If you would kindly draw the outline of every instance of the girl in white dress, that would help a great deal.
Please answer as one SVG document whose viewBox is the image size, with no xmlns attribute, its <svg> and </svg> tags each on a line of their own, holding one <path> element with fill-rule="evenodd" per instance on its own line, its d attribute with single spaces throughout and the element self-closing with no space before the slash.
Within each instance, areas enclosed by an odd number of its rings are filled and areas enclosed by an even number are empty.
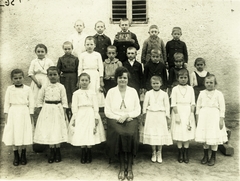
<svg viewBox="0 0 240 181">
<path fill-rule="evenodd" d="M 177 142 L 178 152 L 178 162 L 181 163 L 183 162 L 188 163 L 189 161 L 188 153 L 189 145 L 189 141 L 194 139 L 195 137 L 195 121 L 194 117 L 195 101 L 194 91 L 192 87 L 188 85 L 187 86 L 188 78 L 188 73 L 187 69 L 180 69 L 177 75 L 177 79 L 179 84 L 172 89 L 171 99 L 172 115 L 172 123 L 171 127 L 172 133 L 172 138 Z"/>
<path fill-rule="evenodd" d="M 102 60 L 101 55 L 100 53 L 94 51 L 95 46 L 96 46 L 95 42 L 95 38 L 91 36 L 88 36 L 85 40 L 85 44 L 86 52 L 81 53 L 80 58 L 79 56 L 78 76 L 82 73 L 84 72 L 90 75 L 91 79 L 88 89 L 93 91 L 96 93 L 98 100 L 98 106 L 100 107 L 104 107 L 104 98 L 103 91 L 104 87 L 103 76 L 103 64 Z"/>
<path fill-rule="evenodd" d="M 162 145 L 171 145 L 172 143 L 171 133 L 169 132 L 170 124 L 170 110 L 169 99 L 168 94 L 160 89 L 161 85 L 162 85 L 162 81 L 161 77 L 157 76 L 153 76 L 151 79 L 151 85 L 153 89 L 147 92 L 146 93 L 143 105 L 143 117 L 146 118 L 144 126 L 143 135 L 143 144 L 148 144 L 152 146 L 152 151 L 153 151 L 151 160 L 154 162 L 162 163 Z"/>
<path fill-rule="evenodd" d="M 11 73 L 11 79 L 14 84 L 8 87 L 5 96 L 4 108 L 5 118 L 5 128 L 4 128 L 2 141 L 8 146 L 12 146 L 14 153 L 14 158 L 13 165 L 16 166 L 20 164 L 24 165 L 27 163 L 26 156 L 26 145 L 32 144 L 32 125 L 31 121 L 34 110 L 34 102 L 33 95 L 31 89 L 27 86 L 23 84 L 24 74 L 22 70 L 18 69 L 14 69 Z M 21 157 L 20 159 L 19 156 L 18 149 L 22 148 Z"/>
<path fill-rule="evenodd" d="M 41 110 L 38 118 L 34 135 L 34 142 L 41 144 L 48 144 L 50 147 L 50 154 L 48 160 L 49 163 L 57 162 L 61 162 L 60 143 L 67 141 L 67 118 L 65 113 L 67 107 L 68 109 L 68 104 L 65 87 L 62 84 L 58 83 L 59 77 L 57 67 L 52 66 L 47 69 L 47 75 L 50 81 L 50 82 L 41 88 L 39 94 L 37 102 L 37 106 Z"/>
<path fill-rule="evenodd" d="M 216 84 L 217 84 L 215 76 L 211 74 L 206 77 L 204 82 L 206 89 L 200 92 L 199 97 L 197 101 L 196 117 L 197 121 L 196 136 L 195 141 L 203 143 L 204 155 L 203 159 L 201 161 L 202 165 L 208 163 L 209 166 L 213 166 L 215 164 L 216 156 L 217 149 L 219 144 L 222 144 L 227 141 L 227 134 L 224 122 L 225 112 L 225 103 L 223 94 L 219 91 L 215 89 Z M 208 157 L 208 152 L 210 145 L 212 152 L 210 161 Z"/>
<path fill-rule="evenodd" d="M 30 67 L 29 68 L 28 75 L 32 80 L 31 84 L 31 88 L 33 92 L 34 96 L 34 100 L 37 100 L 38 96 L 38 93 L 41 87 L 48 82 L 47 74 L 47 70 L 49 67 L 54 65 L 53 61 L 45 57 L 47 53 L 47 47 L 43 44 L 38 44 L 35 48 L 35 52 L 37 56 L 37 58 L 31 61 Z M 38 102 L 35 102 L 35 106 L 36 104 Z"/>
<path fill-rule="evenodd" d="M 96 97 L 96 93 L 94 91 L 87 89 L 90 82 L 90 76 L 86 73 L 82 73 L 79 77 L 79 81 L 80 89 L 74 92 L 73 96 L 72 109 L 73 115 L 69 127 L 69 135 L 68 142 L 75 146 L 81 146 L 82 151 L 81 156 L 81 163 L 92 163 L 92 156 L 91 149 L 92 145 L 98 144 L 106 140 L 104 129 L 100 116 L 98 112 L 98 105 Z"/>
</svg>

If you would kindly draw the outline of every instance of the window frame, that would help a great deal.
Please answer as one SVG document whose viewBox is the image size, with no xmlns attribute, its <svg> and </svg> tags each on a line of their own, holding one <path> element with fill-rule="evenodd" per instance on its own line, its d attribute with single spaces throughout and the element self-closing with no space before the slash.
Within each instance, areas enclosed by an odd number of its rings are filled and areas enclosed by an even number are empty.
<svg viewBox="0 0 240 181">
<path fill-rule="evenodd" d="M 145 0 L 146 4 L 146 20 L 144 21 L 139 21 L 133 20 L 133 16 L 132 18 L 133 14 L 132 12 L 133 10 L 133 6 L 132 2 L 135 0 L 125 0 L 126 2 L 126 18 L 128 18 L 131 25 L 132 24 L 137 24 L 135 25 L 142 24 L 148 24 L 149 20 L 148 15 L 148 1 L 150 0 Z M 111 4 L 110 2 L 111 7 L 110 8 L 111 10 L 110 17 L 111 15 L 110 19 L 110 23 L 113 24 L 119 24 L 119 20 L 117 21 L 113 20 L 113 0 L 111 0 Z"/>
</svg>

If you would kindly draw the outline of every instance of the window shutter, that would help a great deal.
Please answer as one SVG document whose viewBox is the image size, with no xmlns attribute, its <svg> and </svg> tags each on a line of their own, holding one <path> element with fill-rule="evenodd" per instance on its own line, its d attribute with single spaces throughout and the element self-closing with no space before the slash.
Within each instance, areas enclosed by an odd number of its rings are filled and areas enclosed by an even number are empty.
<svg viewBox="0 0 240 181">
<path fill-rule="evenodd" d="M 120 19 L 128 17 L 127 16 L 127 5 L 126 0 L 112 0 L 112 22 L 119 22 L 120 20 Z"/>
<path fill-rule="evenodd" d="M 147 9 L 146 0 L 132 0 L 132 23 L 147 23 Z"/>
</svg>

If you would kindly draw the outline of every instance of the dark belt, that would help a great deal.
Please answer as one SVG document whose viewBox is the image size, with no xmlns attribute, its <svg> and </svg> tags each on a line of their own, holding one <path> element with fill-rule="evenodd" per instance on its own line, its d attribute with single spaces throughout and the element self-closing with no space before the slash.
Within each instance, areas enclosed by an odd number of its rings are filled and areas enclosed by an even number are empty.
<svg viewBox="0 0 240 181">
<path fill-rule="evenodd" d="M 46 104 L 57 104 L 61 103 L 61 101 L 45 101 Z"/>
</svg>

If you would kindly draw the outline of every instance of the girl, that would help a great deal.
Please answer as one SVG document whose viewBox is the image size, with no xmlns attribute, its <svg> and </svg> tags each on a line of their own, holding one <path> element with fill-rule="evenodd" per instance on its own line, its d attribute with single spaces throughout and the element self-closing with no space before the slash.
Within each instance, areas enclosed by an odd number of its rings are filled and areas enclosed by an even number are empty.
<svg viewBox="0 0 240 181">
<path fill-rule="evenodd" d="M 37 58 L 33 60 L 32 60 L 29 68 L 28 75 L 32 80 L 31 84 L 31 88 L 33 92 L 34 96 L 34 100 L 37 100 L 38 96 L 38 93 L 40 89 L 44 84 L 48 82 L 47 75 L 47 70 L 49 67 L 54 65 L 54 64 L 51 59 L 45 58 L 45 57 L 47 53 L 47 47 L 43 44 L 38 44 L 35 48 L 35 52 L 37 56 Z M 36 104 L 38 102 L 35 102 L 35 106 Z"/>
<path fill-rule="evenodd" d="M 4 128 L 2 141 L 8 146 L 12 145 L 14 153 L 14 157 L 13 166 L 18 166 L 20 162 L 20 164 L 25 165 L 27 164 L 26 153 L 26 145 L 32 144 L 32 126 L 31 121 L 34 110 L 34 102 L 33 95 L 31 89 L 27 86 L 23 84 L 24 74 L 22 70 L 18 69 L 14 69 L 11 73 L 11 79 L 14 85 L 9 86 L 6 92 L 4 105 L 5 121 L 5 128 Z M 21 158 L 19 156 L 18 149 L 22 147 Z"/>
<path fill-rule="evenodd" d="M 148 144 L 152 146 L 152 151 L 153 151 L 151 160 L 154 162 L 162 163 L 162 145 L 167 144 L 165 145 L 169 145 L 172 144 L 172 140 L 171 135 L 168 130 L 169 127 L 170 129 L 170 111 L 169 98 L 166 92 L 162 91 L 160 88 L 162 84 L 162 80 L 161 77 L 157 76 L 152 76 L 151 81 L 151 85 L 153 89 L 147 92 L 146 93 L 143 105 L 143 114 L 146 119 L 143 134 L 143 144 Z"/>
<path fill-rule="evenodd" d="M 224 122 L 225 110 L 225 103 L 223 94 L 219 91 L 214 88 L 217 84 L 215 76 L 212 73 L 205 78 L 204 83 L 206 89 L 200 92 L 199 97 L 197 103 L 196 115 L 197 123 L 196 136 L 195 141 L 203 143 L 204 155 L 203 159 L 201 161 L 202 165 L 208 163 L 209 166 L 213 166 L 215 164 L 216 156 L 217 149 L 219 144 L 222 144 L 227 141 L 227 135 L 225 126 Z M 208 151 L 210 145 L 212 152 L 210 160 L 209 161 L 208 155 Z"/>
<path fill-rule="evenodd" d="M 65 112 L 68 107 L 66 92 L 64 86 L 58 82 L 59 78 L 57 67 L 52 66 L 47 69 L 47 75 L 50 82 L 41 89 L 38 96 L 37 105 L 40 109 L 40 113 L 38 118 L 34 135 L 34 142 L 42 144 L 49 144 L 50 150 L 50 155 L 48 159 L 48 163 L 59 162 L 61 161 L 60 146 L 60 142 L 67 142 L 67 126 L 65 120 Z"/>
<path fill-rule="evenodd" d="M 68 102 L 69 109 L 68 107 L 66 111 L 69 121 L 71 118 L 72 113 L 71 109 L 72 97 L 74 91 L 76 90 L 77 86 L 78 75 L 77 71 L 79 62 L 78 58 L 73 55 L 72 54 L 73 46 L 71 42 L 67 41 L 63 43 L 62 47 L 64 51 L 65 54 L 61 57 L 58 60 L 57 67 L 60 73 L 60 83 L 63 84 L 66 90 Z"/>
<path fill-rule="evenodd" d="M 79 81 L 80 89 L 74 92 L 72 106 L 73 116 L 70 122 L 69 133 L 71 132 L 73 134 L 69 134 L 68 142 L 75 146 L 81 146 L 82 150 L 81 159 L 81 163 L 91 163 L 92 159 L 91 149 L 92 145 L 100 143 L 106 140 L 104 132 L 103 124 L 102 123 L 100 117 L 98 113 L 98 106 L 95 92 L 88 89 L 90 82 L 90 76 L 86 73 L 82 73 L 79 77 Z"/>
<path fill-rule="evenodd" d="M 195 129 L 195 122 L 193 112 L 194 112 L 195 104 L 194 90 L 191 86 L 187 85 L 188 79 L 188 71 L 185 69 L 181 69 L 180 71 L 179 69 L 177 76 L 178 82 L 179 84 L 172 89 L 171 99 L 172 115 L 172 126 L 171 124 L 172 132 L 172 136 L 173 140 L 177 141 L 178 153 L 178 162 L 181 163 L 183 162 L 188 163 L 189 161 L 188 152 L 189 144 L 189 140 L 193 140 L 194 139 Z M 184 146 L 184 149 L 182 149 L 182 146 Z"/>
<path fill-rule="evenodd" d="M 104 102 L 103 97 L 104 97 L 103 92 L 104 85 L 103 80 L 103 64 L 102 60 L 101 55 L 100 53 L 94 51 L 95 46 L 96 46 L 95 42 L 95 38 L 91 36 L 88 36 L 85 40 L 85 44 L 86 52 L 84 52 L 80 55 L 79 59 L 78 74 L 79 75 L 84 72 L 85 72 L 90 75 L 91 79 L 91 83 L 90 83 L 88 88 L 96 93 L 99 101 L 98 102 L 99 107 L 103 107 L 104 106 Z"/>
<path fill-rule="evenodd" d="M 195 100 L 196 102 L 200 92 L 201 91 L 205 89 L 204 82 L 205 77 L 209 75 L 210 73 L 205 70 L 204 70 L 206 65 L 205 60 L 206 59 L 201 58 L 197 58 L 194 63 L 194 65 L 196 69 L 197 70 L 193 72 L 190 77 L 190 84 L 194 89 L 195 96 Z"/>
</svg>

